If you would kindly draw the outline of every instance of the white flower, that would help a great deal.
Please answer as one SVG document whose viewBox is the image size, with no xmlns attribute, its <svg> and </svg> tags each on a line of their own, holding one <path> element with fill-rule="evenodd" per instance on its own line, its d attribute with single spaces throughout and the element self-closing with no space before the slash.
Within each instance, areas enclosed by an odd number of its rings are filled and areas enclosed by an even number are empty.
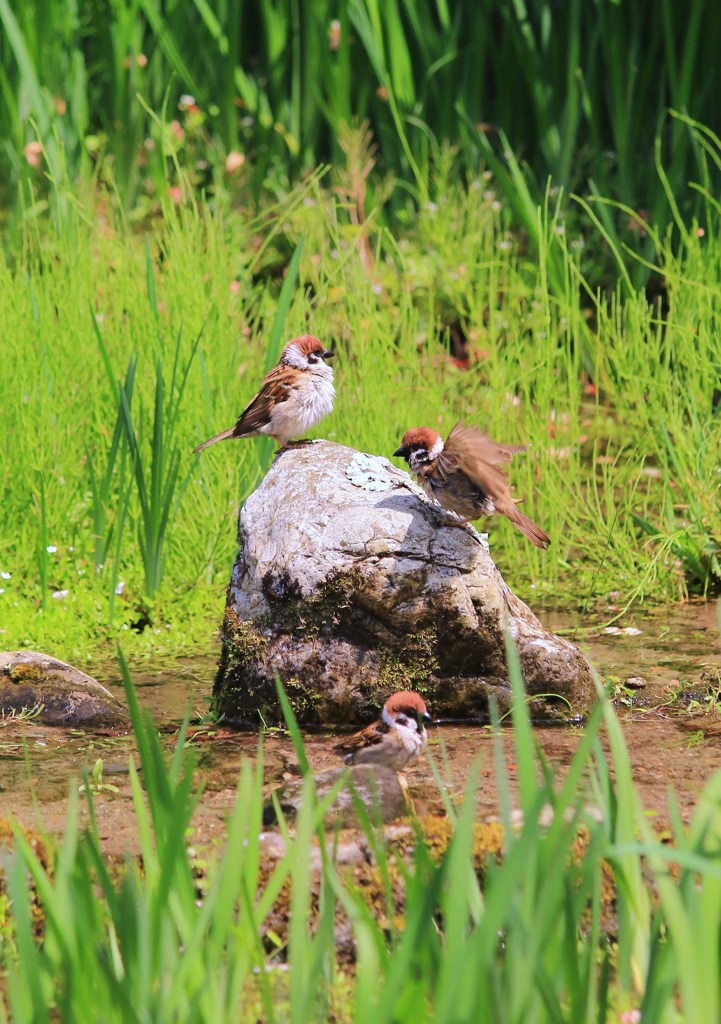
<svg viewBox="0 0 721 1024">
<path fill-rule="evenodd" d="M 4 588 L 0 588 L 0 594 L 6 593 L 5 592 Z"/>
<path fill-rule="evenodd" d="M 182 94 L 179 99 L 178 107 L 182 110 L 185 110 L 195 105 L 196 102 L 195 97 L 190 94 Z"/>
<path fill-rule="evenodd" d="M 69 590 L 61 590 L 53 592 L 52 597 L 57 600 L 62 600 L 66 598 L 69 594 Z"/>
<path fill-rule="evenodd" d="M 0 578 L 7 580 L 11 578 L 11 573 L 3 571 L 1 572 L 0 573 Z"/>
<path fill-rule="evenodd" d="M 56 545 L 48 545 L 46 548 L 47 553 L 53 554 L 57 552 L 58 549 Z"/>
<path fill-rule="evenodd" d="M 120 580 L 115 588 L 115 595 L 122 595 L 124 591 L 125 587 L 125 581 Z"/>
</svg>

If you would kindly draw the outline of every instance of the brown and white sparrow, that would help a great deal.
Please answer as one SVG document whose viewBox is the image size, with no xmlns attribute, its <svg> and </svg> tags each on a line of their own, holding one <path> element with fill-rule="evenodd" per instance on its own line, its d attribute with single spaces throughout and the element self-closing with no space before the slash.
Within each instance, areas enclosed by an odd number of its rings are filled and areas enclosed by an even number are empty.
<svg viewBox="0 0 721 1024">
<path fill-rule="evenodd" d="M 212 437 L 195 448 L 194 454 L 220 440 L 263 435 L 271 437 L 283 448 L 288 447 L 291 439 L 306 432 L 331 412 L 335 396 L 332 367 L 325 362 L 333 355 L 316 336 L 305 335 L 293 339 L 286 344 L 277 365 L 262 379 L 260 389 L 242 413 L 235 425 Z"/>
<path fill-rule="evenodd" d="M 546 548 L 551 539 L 540 527 L 518 509 L 516 500 L 512 498 L 508 481 L 501 464 L 510 461 L 514 453 L 526 448 L 498 444 L 478 429 L 460 424 L 455 425 L 445 442 L 439 434 L 429 428 L 417 427 L 407 431 L 394 455 L 405 459 L 411 471 L 428 496 L 458 516 L 464 524 L 480 517 L 499 513 L 505 516 L 536 546 Z"/>
<path fill-rule="evenodd" d="M 418 693 L 411 691 L 397 691 L 388 698 L 384 705 L 381 719 L 349 737 L 333 748 L 342 758 L 348 765 L 379 764 L 398 772 L 417 758 L 427 740 L 425 725 L 431 718 L 423 700 Z"/>
</svg>

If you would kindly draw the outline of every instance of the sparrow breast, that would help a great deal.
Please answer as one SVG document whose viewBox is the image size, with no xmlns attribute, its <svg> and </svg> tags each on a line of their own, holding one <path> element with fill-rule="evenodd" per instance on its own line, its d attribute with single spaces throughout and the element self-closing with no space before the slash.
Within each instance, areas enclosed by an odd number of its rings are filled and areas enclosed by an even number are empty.
<svg viewBox="0 0 721 1024">
<path fill-rule="evenodd" d="M 335 394 L 332 368 L 323 364 L 303 372 L 293 389 L 287 401 L 278 405 L 273 412 L 273 430 L 282 436 L 295 437 L 303 434 L 313 427 L 332 411 Z"/>
</svg>

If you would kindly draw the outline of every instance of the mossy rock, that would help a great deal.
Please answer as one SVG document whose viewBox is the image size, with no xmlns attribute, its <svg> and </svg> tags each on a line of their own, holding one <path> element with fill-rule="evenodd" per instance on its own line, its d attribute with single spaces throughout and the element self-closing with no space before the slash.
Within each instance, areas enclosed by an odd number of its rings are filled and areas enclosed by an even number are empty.
<svg viewBox="0 0 721 1024">
<path fill-rule="evenodd" d="M 466 721 L 487 719 L 491 695 L 504 712 L 510 703 L 505 631 L 514 639 L 535 718 L 553 719 L 581 716 L 596 698 L 587 661 L 576 647 L 546 630 L 535 616 L 506 586 L 479 534 L 439 522 L 438 513 L 407 476 L 384 460 L 327 441 L 280 452 L 259 488 L 244 502 L 239 521 L 239 549 L 230 584 L 221 632 L 222 652 L 214 690 L 215 709 L 229 724 L 258 725 L 281 720 L 275 680 L 280 677 L 298 719 L 304 724 L 347 725 L 371 720 L 394 689 L 419 690 L 436 718 Z"/>
<path fill-rule="evenodd" d="M 93 678 L 68 664 L 38 652 L 28 651 L 0 652 L 0 713 L 5 716 L 31 714 L 35 720 L 50 725 L 125 728 L 128 724 L 128 716 L 124 708 L 110 692 Z"/>
</svg>

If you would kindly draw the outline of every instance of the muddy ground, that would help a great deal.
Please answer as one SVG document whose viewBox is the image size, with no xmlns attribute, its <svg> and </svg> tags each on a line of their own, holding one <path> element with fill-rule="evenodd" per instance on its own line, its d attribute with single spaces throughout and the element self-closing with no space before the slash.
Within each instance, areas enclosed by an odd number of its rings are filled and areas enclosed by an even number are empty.
<svg viewBox="0 0 721 1024">
<path fill-rule="evenodd" d="M 574 636 L 606 681 L 613 686 L 636 781 L 644 805 L 661 823 L 665 820 L 668 786 L 673 783 L 682 817 L 689 818 L 704 782 L 721 764 L 721 703 L 718 698 L 721 655 L 716 604 L 694 604 L 619 622 L 608 632 Z M 102 731 L 72 731 L 28 722 L 0 727 L 0 816 L 11 815 L 26 827 L 62 833 L 69 789 L 80 785 L 83 766 L 90 772 L 98 757 L 103 761 L 102 785 L 116 788 L 99 790 L 94 799 L 103 846 L 110 855 L 138 852 L 127 765 L 135 746 L 131 738 Z M 190 745 L 196 749 L 198 780 L 205 788 L 195 819 L 195 843 L 210 842 L 222 836 L 242 758 L 256 756 L 258 735 L 202 725 L 191 728 Z M 150 709 L 169 748 L 174 744 L 178 721 L 189 706 L 197 719 L 207 711 L 214 670 L 213 653 L 155 673 L 131 666 L 141 703 Z M 437 724 L 430 733 L 429 753 L 438 763 L 452 795 L 461 795 L 474 759 L 481 758 L 478 816 L 485 819 L 497 813 L 491 733 L 485 725 Z M 562 775 L 581 739 L 583 726 L 540 726 L 534 732 L 548 762 Z M 298 774 L 297 762 L 290 739 L 272 730 L 264 735 L 266 789 Z M 441 800 L 426 757 L 406 773 L 417 813 L 441 811 Z M 306 733 L 306 751 L 313 768 L 319 770 L 339 764 L 332 749 L 336 735 Z M 113 666 L 95 667 L 96 677 L 122 698 L 119 674 Z M 573 624 L 567 616 L 543 615 L 545 625 L 573 637 Z M 514 778 L 512 734 L 504 734 L 510 778 Z M 623 685 L 628 678 L 636 681 L 628 688 Z"/>
</svg>

